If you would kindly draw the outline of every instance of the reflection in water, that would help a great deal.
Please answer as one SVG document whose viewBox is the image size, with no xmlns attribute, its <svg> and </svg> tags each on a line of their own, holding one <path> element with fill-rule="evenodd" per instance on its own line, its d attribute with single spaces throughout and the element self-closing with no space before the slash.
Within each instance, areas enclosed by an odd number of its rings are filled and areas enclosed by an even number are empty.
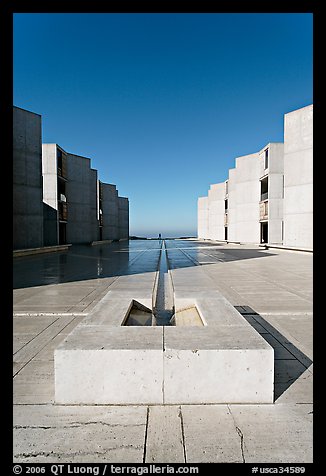
<svg viewBox="0 0 326 476">
<path fill-rule="evenodd" d="M 18 288 L 62 283 L 82 280 L 112 277 L 130 273 L 156 271 L 159 250 L 156 242 L 143 240 L 144 242 L 127 241 L 95 246 L 79 245 L 74 245 L 64 252 L 58 252 L 15 258 L 13 264 L 13 287 Z M 144 259 L 138 260 L 141 255 Z"/>
<path fill-rule="evenodd" d="M 14 258 L 13 265 L 13 288 L 21 288 L 102 278 L 119 276 L 129 274 L 136 274 L 157 271 L 161 242 L 157 240 L 130 240 L 126 241 L 94 246 L 80 245 L 74 245 L 64 252 L 57 252 Z M 226 249 L 221 245 L 216 245 L 177 240 L 166 240 L 167 256 L 170 269 L 191 267 L 200 264 L 205 264 L 269 256 L 274 256 L 271 252 L 267 253 L 259 249 Z"/>
</svg>

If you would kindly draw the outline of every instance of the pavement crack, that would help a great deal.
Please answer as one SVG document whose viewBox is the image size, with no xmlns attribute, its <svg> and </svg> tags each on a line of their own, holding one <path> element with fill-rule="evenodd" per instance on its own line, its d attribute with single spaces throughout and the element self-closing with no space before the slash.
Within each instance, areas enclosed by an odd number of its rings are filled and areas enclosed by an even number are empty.
<svg viewBox="0 0 326 476">
<path fill-rule="evenodd" d="M 240 441 L 241 451 L 243 463 L 245 463 L 244 448 L 244 438 L 243 434 L 241 430 L 238 426 L 236 426 L 236 430 L 238 434 L 240 437 Z"/>
<path fill-rule="evenodd" d="M 61 429 L 78 428 L 83 427 L 89 425 L 99 425 L 106 426 L 114 428 L 115 427 L 120 427 L 124 428 L 137 427 L 144 426 L 144 424 L 143 423 L 137 424 L 122 424 L 116 423 L 118 424 L 104 422 L 102 421 L 91 421 L 87 422 L 72 422 L 72 423 L 68 425 L 58 426 L 42 426 L 34 425 L 36 426 L 30 425 L 14 425 L 13 429 L 42 429 L 46 430 L 51 429 L 57 429 L 55 430 Z"/>
<path fill-rule="evenodd" d="M 26 452 L 14 454 L 14 458 L 34 458 L 42 456 L 47 457 L 57 457 L 58 459 L 63 458 L 72 457 L 87 456 L 87 455 L 92 456 L 94 455 L 103 456 L 108 452 L 115 451 L 121 449 L 127 449 L 134 448 L 138 449 L 141 447 L 134 445 L 120 445 L 108 448 L 103 449 L 103 451 L 97 451 L 87 452 L 83 451 L 71 452 L 61 453 L 53 451 L 44 451 Z"/>
<path fill-rule="evenodd" d="M 227 405 L 227 409 L 232 418 L 237 432 L 240 437 L 240 445 L 242 460 L 243 463 L 245 463 L 244 448 L 244 436 L 240 428 L 240 427 L 237 426 L 234 416 L 229 405 Z"/>
<path fill-rule="evenodd" d="M 181 426 L 182 440 L 183 451 L 184 457 L 184 462 L 187 463 L 186 450 L 185 437 L 184 426 L 182 410 L 181 406 L 180 405 L 178 415 L 180 419 Z"/>
</svg>

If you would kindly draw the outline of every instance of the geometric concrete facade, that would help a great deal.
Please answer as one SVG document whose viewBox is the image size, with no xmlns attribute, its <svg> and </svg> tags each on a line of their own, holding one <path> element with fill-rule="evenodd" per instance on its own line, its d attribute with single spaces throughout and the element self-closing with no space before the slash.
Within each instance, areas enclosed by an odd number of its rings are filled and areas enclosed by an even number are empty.
<svg viewBox="0 0 326 476">
<path fill-rule="evenodd" d="M 119 197 L 115 186 L 98 181 L 97 170 L 91 168 L 91 159 L 68 153 L 57 144 L 42 144 L 41 115 L 13 106 L 13 246 L 14 250 L 66 244 L 89 243 L 105 240 L 129 239 L 129 202 L 127 198 Z"/>
<path fill-rule="evenodd" d="M 198 236 L 204 239 L 209 239 L 209 201 L 208 197 L 199 197 L 198 200 Z"/>
<path fill-rule="evenodd" d="M 313 106 L 311 105 L 286 114 L 284 120 L 284 245 L 292 247 L 299 246 L 305 248 L 312 249 L 313 245 Z"/>
<path fill-rule="evenodd" d="M 283 241 L 283 229 L 284 231 L 283 214 L 284 182 L 284 166 L 283 157 L 284 143 L 269 143 L 259 152 L 260 180 L 260 230 L 261 242 L 264 242 L 275 245 L 282 245 Z"/>
<path fill-rule="evenodd" d="M 238 241 L 246 243 L 259 242 L 259 223 L 257 218 L 259 213 L 259 167 L 258 154 L 252 154 L 236 158 L 235 191 L 236 215 L 236 232 L 235 241 Z"/>
<path fill-rule="evenodd" d="M 66 152 L 56 144 L 43 144 L 43 173 L 44 201 L 47 207 L 47 218 L 44 225 L 45 229 L 46 243 L 50 245 L 69 243 L 79 244 L 105 240 L 129 239 L 129 203 L 127 198 L 118 197 L 118 193 L 115 185 L 102 183 L 97 176 L 97 170 L 91 168 L 91 159 Z M 55 212 L 50 218 L 50 210 Z"/>
<path fill-rule="evenodd" d="M 99 231 L 99 240 L 120 240 L 129 239 L 129 202 L 127 198 L 118 196 L 118 192 L 115 185 L 98 181 L 98 209 Z"/>
<path fill-rule="evenodd" d="M 90 159 L 69 153 L 67 155 L 67 181 L 66 185 L 67 195 L 67 205 L 68 209 L 66 229 L 66 237 L 67 243 L 88 243 L 98 240 L 97 203 L 97 171 L 91 168 L 91 163 Z"/>
<path fill-rule="evenodd" d="M 119 203 L 118 192 L 115 185 L 104 183 L 98 180 L 98 185 L 99 189 L 98 193 L 99 203 L 99 213 L 100 233 L 99 240 L 115 240 L 119 239 Z"/>
<path fill-rule="evenodd" d="M 43 212 L 42 195 L 41 128 L 41 116 L 26 110 L 14 106 L 13 111 L 13 249 L 22 249 L 39 247 L 43 247 Z"/>
<path fill-rule="evenodd" d="M 224 224 L 225 202 L 225 184 L 223 183 L 211 185 L 210 189 L 208 193 L 208 219 L 210 234 L 212 239 L 219 240 L 225 240 L 224 231 Z"/>
<path fill-rule="evenodd" d="M 198 198 L 198 238 L 223 241 L 246 243 L 265 243 L 271 245 L 313 250 L 312 222 L 313 224 L 313 105 L 285 114 L 284 129 L 284 143 L 269 143 L 257 153 L 236 158 L 236 167 L 229 170 L 228 180 L 219 184 L 211 185 L 207 197 Z"/>
<path fill-rule="evenodd" d="M 58 144 L 42 144 L 43 183 L 43 198 L 46 208 L 44 227 L 45 240 L 47 245 L 53 245 L 69 243 L 88 243 L 98 239 L 97 204 L 97 171 L 90 168 L 90 159 L 65 152 Z"/>
<path fill-rule="evenodd" d="M 44 220 L 44 246 L 51 246 L 66 243 L 67 203 L 67 193 L 66 189 L 67 177 L 67 153 L 60 147 L 56 144 L 42 144 L 42 162 L 43 184 Z"/>
<path fill-rule="evenodd" d="M 228 203 L 225 215 L 225 220 L 226 228 L 225 232 L 226 240 L 233 241 L 238 241 L 237 230 L 237 195 L 236 190 L 237 192 L 236 175 L 236 168 L 229 169 L 229 174 L 227 182 L 228 193 L 227 195 Z"/>
<path fill-rule="evenodd" d="M 118 215 L 119 219 L 119 239 L 124 240 L 130 239 L 129 238 L 129 202 L 128 198 L 124 197 L 118 197 L 118 207 L 119 211 Z"/>
</svg>

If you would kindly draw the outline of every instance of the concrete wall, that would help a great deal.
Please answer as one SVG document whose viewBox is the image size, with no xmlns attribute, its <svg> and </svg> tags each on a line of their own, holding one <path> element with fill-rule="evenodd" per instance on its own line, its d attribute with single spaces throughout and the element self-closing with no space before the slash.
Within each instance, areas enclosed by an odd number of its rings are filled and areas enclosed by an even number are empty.
<svg viewBox="0 0 326 476">
<path fill-rule="evenodd" d="M 43 185 L 43 216 L 44 220 L 43 224 L 44 236 L 44 246 L 50 246 L 59 244 L 58 227 L 58 215 L 57 168 L 57 144 L 42 144 L 42 163 Z"/>
<path fill-rule="evenodd" d="M 111 184 L 107 184 L 102 182 L 102 205 L 103 217 L 102 240 L 114 240 L 119 239 L 119 206 L 118 193 L 115 185 Z"/>
<path fill-rule="evenodd" d="M 228 241 L 237 241 L 237 195 L 236 176 L 237 172 L 235 168 L 229 170 L 228 189 L 228 221 Z"/>
<path fill-rule="evenodd" d="M 41 116 L 14 106 L 13 111 L 13 249 L 23 249 L 43 246 L 43 214 L 42 191 L 42 162 L 41 139 Z"/>
<path fill-rule="evenodd" d="M 128 198 L 124 197 L 118 197 L 119 215 L 119 239 L 122 240 L 129 239 L 129 202 Z"/>
<path fill-rule="evenodd" d="M 284 123 L 284 245 L 287 246 L 313 249 L 313 106 L 311 105 L 284 115 Z"/>
<path fill-rule="evenodd" d="M 208 235 L 209 239 L 214 240 L 224 240 L 224 215 L 225 207 L 224 203 L 225 193 L 225 182 L 217 184 L 212 184 L 208 193 L 208 225 L 209 223 Z"/>
<path fill-rule="evenodd" d="M 57 144 L 42 144 L 42 162 L 43 184 L 43 202 L 45 203 L 54 209 L 58 210 L 57 179 Z"/>
<path fill-rule="evenodd" d="M 236 210 L 236 240 L 245 243 L 258 243 L 260 238 L 259 211 L 260 189 L 259 178 L 260 170 L 258 157 L 258 153 L 252 154 L 236 158 Z"/>
<path fill-rule="evenodd" d="M 97 202 L 97 171 L 90 168 L 90 159 L 69 153 L 67 155 L 67 181 L 66 186 L 68 213 L 67 226 L 67 243 L 89 243 L 98 239 Z"/>
<path fill-rule="evenodd" d="M 203 239 L 208 239 L 209 237 L 209 225 L 208 221 L 209 217 L 208 210 L 209 212 L 208 203 L 208 197 L 199 197 L 198 200 L 198 206 L 197 210 L 198 214 L 198 227 L 197 234 L 198 238 Z"/>
</svg>

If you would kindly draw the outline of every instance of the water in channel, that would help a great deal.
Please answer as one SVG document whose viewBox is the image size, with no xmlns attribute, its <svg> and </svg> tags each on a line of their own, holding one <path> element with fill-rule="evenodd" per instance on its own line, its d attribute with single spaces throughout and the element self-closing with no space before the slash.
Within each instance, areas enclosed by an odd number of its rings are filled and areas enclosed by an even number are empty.
<svg viewBox="0 0 326 476">
<path fill-rule="evenodd" d="M 171 280 L 168 271 L 168 266 L 167 253 L 166 249 L 165 240 L 162 240 L 161 255 L 160 254 L 159 273 L 157 291 L 155 304 L 154 309 L 154 314 L 156 321 L 156 325 L 161 326 L 166 326 L 170 325 L 170 321 L 174 313 L 173 291 L 172 286 Z"/>
</svg>

